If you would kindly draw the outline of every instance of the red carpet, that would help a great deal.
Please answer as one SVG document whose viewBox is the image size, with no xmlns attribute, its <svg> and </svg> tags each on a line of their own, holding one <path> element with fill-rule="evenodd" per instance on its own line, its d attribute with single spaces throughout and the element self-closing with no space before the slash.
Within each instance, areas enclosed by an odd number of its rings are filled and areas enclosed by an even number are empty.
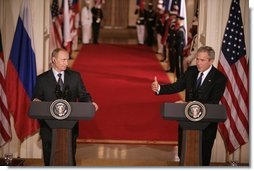
<svg viewBox="0 0 254 171">
<path fill-rule="evenodd" d="M 169 80 L 156 58 L 152 49 L 148 47 L 133 45 L 118 45 L 100 44 L 98 45 L 86 45 L 82 47 L 73 65 L 73 69 L 79 71 L 82 76 L 87 89 L 91 94 L 94 100 L 99 106 L 99 110 L 97 111 L 93 120 L 85 121 L 80 121 L 80 134 L 79 139 L 100 140 L 118 140 L 151 141 L 177 141 L 177 121 L 163 120 L 160 111 L 161 104 L 165 102 L 172 102 L 180 99 L 179 95 L 163 96 L 155 96 L 151 89 L 151 84 L 156 74 L 159 82 L 169 82 Z"/>
</svg>

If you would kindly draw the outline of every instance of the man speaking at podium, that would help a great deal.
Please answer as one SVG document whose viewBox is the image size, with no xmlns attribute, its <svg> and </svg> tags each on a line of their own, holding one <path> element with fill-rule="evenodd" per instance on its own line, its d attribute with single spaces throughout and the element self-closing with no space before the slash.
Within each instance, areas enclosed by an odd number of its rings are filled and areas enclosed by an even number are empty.
<svg viewBox="0 0 254 171">
<path fill-rule="evenodd" d="M 215 53 L 212 48 L 207 46 L 203 46 L 198 49 L 196 56 L 196 66 L 190 66 L 186 71 L 176 82 L 171 84 L 159 85 L 156 76 L 151 86 L 152 89 L 157 95 L 170 94 L 176 93 L 185 90 L 185 102 L 198 101 L 202 103 L 211 104 L 218 104 L 223 95 L 226 85 L 227 79 L 225 75 L 224 75 L 212 65 L 214 61 L 215 57 Z M 202 131 L 202 157 L 203 155 L 202 165 L 206 166 L 210 165 L 211 154 L 214 141 L 216 137 L 217 129 L 217 123 L 211 123 Z M 181 152 L 182 134 L 182 130 L 179 125 L 178 142 L 178 156 L 180 157 Z"/>
<path fill-rule="evenodd" d="M 92 97 L 90 95 L 87 91 L 81 78 L 81 75 L 77 72 L 67 69 L 68 65 L 69 54 L 66 50 L 61 48 L 56 48 L 52 53 L 51 60 L 52 58 L 52 68 L 38 76 L 36 81 L 36 85 L 34 90 L 33 99 L 39 101 L 53 101 L 59 98 L 62 98 L 70 102 L 91 102 L 95 106 L 95 110 L 98 110 L 98 105 L 92 101 Z M 51 150 L 52 140 L 52 131 L 49 127 L 44 120 L 39 120 L 40 126 L 40 136 L 42 140 L 43 151 L 44 163 L 47 167 L 50 163 Z M 78 136 L 78 121 L 77 124 L 73 127 L 72 132 L 73 155 L 74 159 L 73 160 L 75 166 L 76 164 L 75 160 L 76 146 L 76 140 Z"/>
</svg>

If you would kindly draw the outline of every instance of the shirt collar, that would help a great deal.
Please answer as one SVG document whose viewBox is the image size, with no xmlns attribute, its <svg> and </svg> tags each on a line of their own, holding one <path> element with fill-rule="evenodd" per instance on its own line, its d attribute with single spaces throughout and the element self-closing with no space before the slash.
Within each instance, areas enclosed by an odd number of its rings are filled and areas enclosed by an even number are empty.
<svg viewBox="0 0 254 171">
<path fill-rule="evenodd" d="M 64 82 L 64 71 L 58 72 L 53 68 L 52 69 L 53 73 L 56 80 L 58 80 L 58 74 L 61 73 L 63 75 L 61 77 Z"/>
<path fill-rule="evenodd" d="M 201 83 L 203 83 L 204 80 L 212 68 L 212 64 L 207 70 L 203 71 L 203 74 Z M 201 73 L 200 71 L 197 78 L 200 78 L 198 77 L 202 74 Z"/>
</svg>

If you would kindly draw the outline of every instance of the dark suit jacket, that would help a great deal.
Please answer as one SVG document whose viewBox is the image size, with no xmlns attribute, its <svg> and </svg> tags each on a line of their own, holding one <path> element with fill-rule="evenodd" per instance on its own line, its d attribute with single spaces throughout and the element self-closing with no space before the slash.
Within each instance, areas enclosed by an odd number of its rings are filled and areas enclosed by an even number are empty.
<svg viewBox="0 0 254 171">
<path fill-rule="evenodd" d="M 185 95 L 185 101 L 187 102 L 195 100 L 197 100 L 203 103 L 214 104 L 218 104 L 224 92 L 227 80 L 225 76 L 213 66 L 203 82 L 199 90 L 196 90 L 195 85 L 196 87 L 196 80 L 199 72 L 196 66 L 192 66 L 187 69 L 187 70 L 175 83 L 171 84 L 169 84 L 161 85 L 161 88 L 159 94 L 171 94 L 179 92 L 186 90 Z"/>
<path fill-rule="evenodd" d="M 52 70 L 50 70 L 43 73 L 37 77 L 36 84 L 33 95 L 33 98 L 37 98 L 41 100 L 42 101 L 53 101 L 57 99 L 55 91 L 57 83 Z M 70 100 L 68 100 L 72 102 L 79 101 L 86 102 L 90 102 L 93 100 L 92 99 L 89 93 L 87 92 L 83 82 L 81 78 L 81 75 L 77 72 L 67 69 L 64 73 L 64 86 L 70 87 L 69 88 L 71 93 Z M 73 130 L 73 134 L 78 135 L 78 125 L 77 123 Z M 42 127 L 48 127 L 46 123 L 42 121 L 40 121 L 41 128 Z"/>
</svg>

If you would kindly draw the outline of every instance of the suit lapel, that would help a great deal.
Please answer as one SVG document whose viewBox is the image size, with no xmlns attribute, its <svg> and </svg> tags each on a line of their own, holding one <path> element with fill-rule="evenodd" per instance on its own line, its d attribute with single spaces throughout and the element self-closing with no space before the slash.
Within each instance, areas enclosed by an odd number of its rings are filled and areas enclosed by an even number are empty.
<svg viewBox="0 0 254 171">
<path fill-rule="evenodd" d="M 53 85 L 53 82 L 56 87 L 57 81 L 53 73 L 52 69 L 50 70 L 49 71 L 49 77 L 48 75 L 49 80 Z"/>
<path fill-rule="evenodd" d="M 70 72 L 67 71 L 69 70 L 65 70 L 64 75 L 65 75 L 64 78 L 64 86 L 69 85 L 70 85 L 70 81 L 72 80 L 70 80 L 71 76 L 70 78 Z"/>
<path fill-rule="evenodd" d="M 196 85 L 197 79 L 199 73 L 198 69 L 196 67 L 196 69 L 193 74 L 192 77 L 191 81 L 192 79 L 192 86 L 195 90 L 196 89 Z M 193 77 L 196 78 L 196 79 L 193 79 Z"/>
</svg>

